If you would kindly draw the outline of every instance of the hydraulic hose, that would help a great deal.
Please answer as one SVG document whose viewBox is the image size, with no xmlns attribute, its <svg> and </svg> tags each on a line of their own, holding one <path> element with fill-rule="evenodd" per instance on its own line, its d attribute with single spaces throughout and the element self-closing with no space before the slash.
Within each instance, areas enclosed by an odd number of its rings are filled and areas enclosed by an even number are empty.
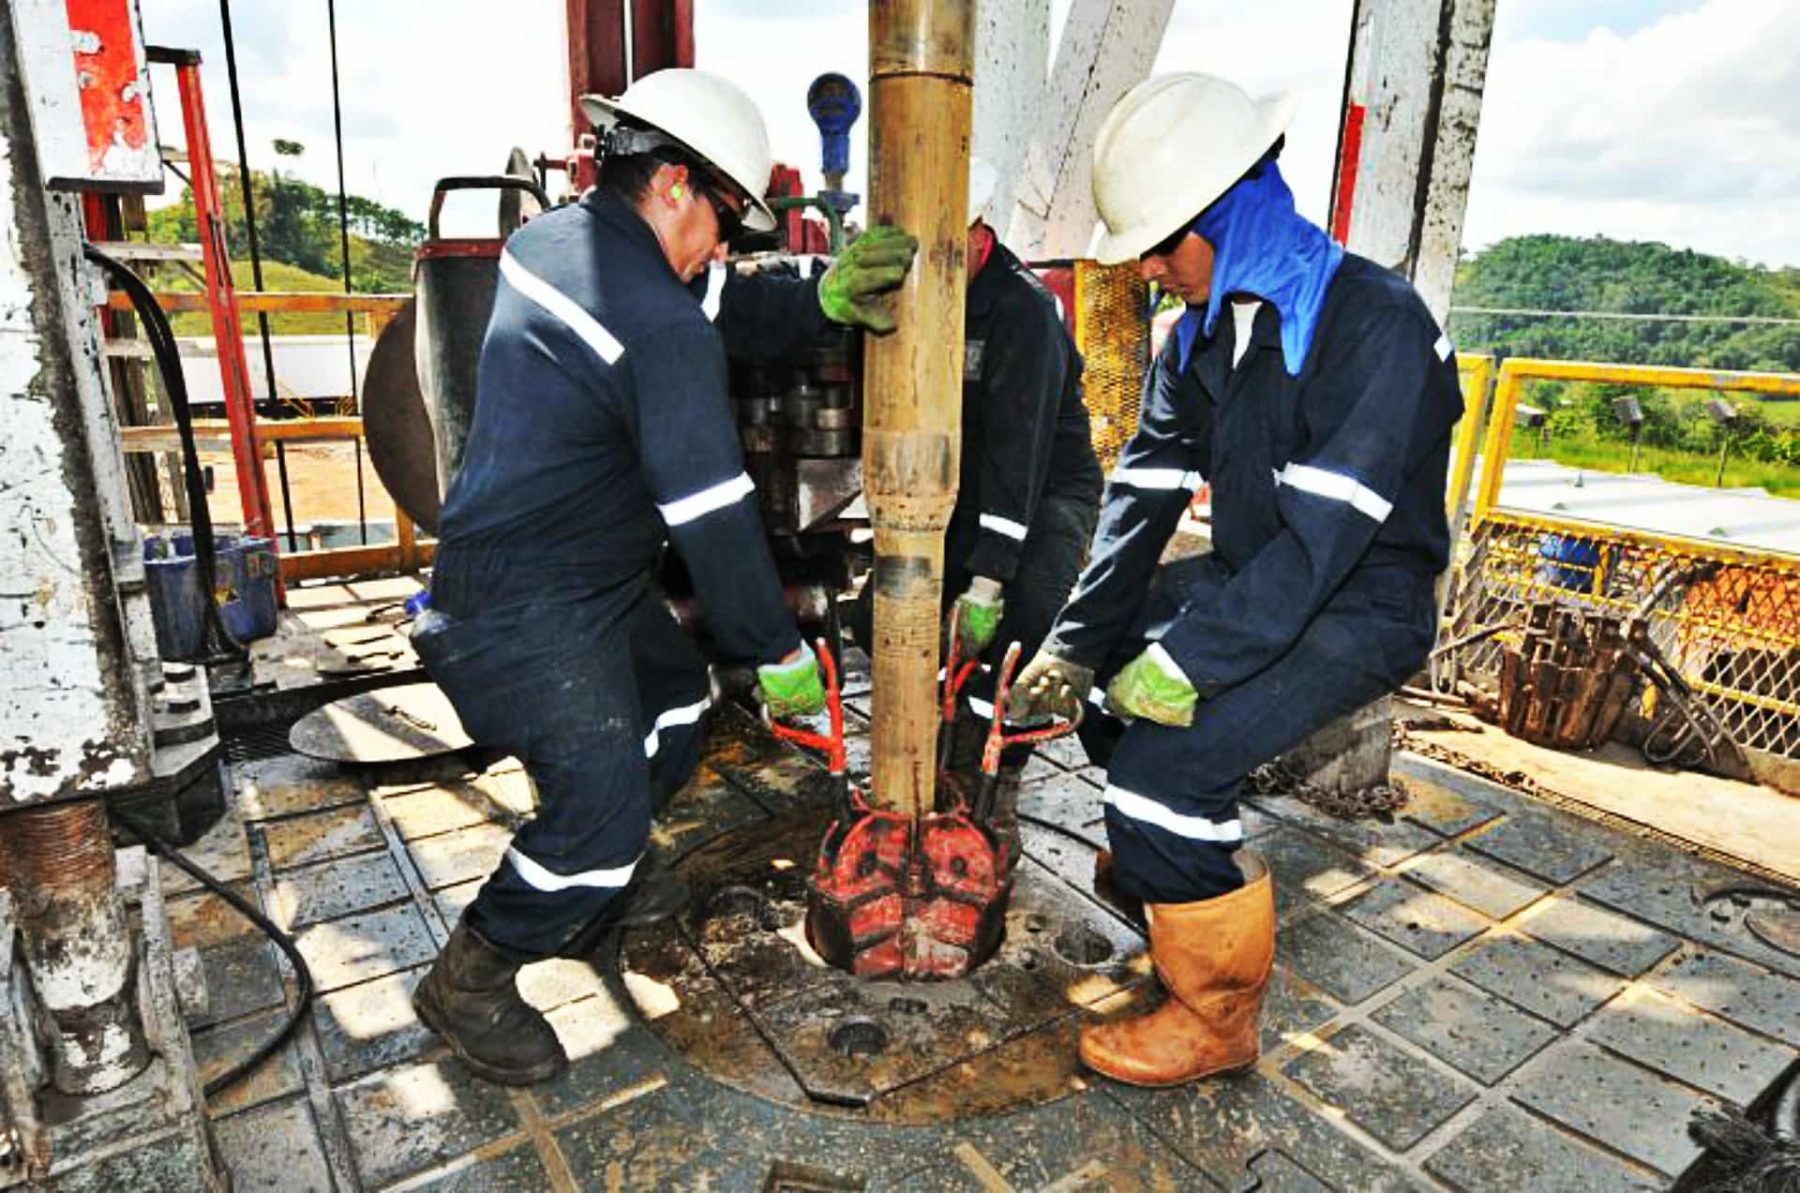
<svg viewBox="0 0 1800 1193">
<path fill-rule="evenodd" d="M 175 340 L 168 319 L 146 284 L 131 269 L 91 244 L 84 244 L 84 255 L 107 271 L 127 295 L 142 323 L 169 398 L 183 448 L 183 480 L 193 534 L 196 564 L 203 596 L 205 626 L 201 662 L 242 661 L 248 653 L 224 625 L 216 600 L 216 544 L 192 420 L 190 402 Z"/>
<path fill-rule="evenodd" d="M 278 947 L 294 969 L 298 986 L 297 1002 L 281 1026 L 239 1062 L 204 1085 L 204 1095 L 211 1098 L 240 1081 L 286 1043 L 296 1030 L 310 1008 L 315 989 L 313 977 L 293 938 L 279 928 L 250 902 L 182 854 L 179 850 L 134 816 L 110 806 L 108 814 L 154 853 L 171 862 L 242 915 Z"/>
</svg>

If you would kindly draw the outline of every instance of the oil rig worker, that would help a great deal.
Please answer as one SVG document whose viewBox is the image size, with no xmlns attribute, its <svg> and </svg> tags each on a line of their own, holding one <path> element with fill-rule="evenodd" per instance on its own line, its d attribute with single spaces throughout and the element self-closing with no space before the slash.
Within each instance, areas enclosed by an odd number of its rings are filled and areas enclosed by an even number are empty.
<svg viewBox="0 0 1800 1193">
<path fill-rule="evenodd" d="M 723 274 L 709 269 L 736 228 L 773 229 L 763 194 L 772 163 L 764 123 L 753 101 L 732 83 L 696 70 L 667 70 L 641 78 L 616 100 L 585 97 L 587 112 L 605 131 L 598 186 L 579 200 L 534 219 L 506 242 L 478 373 L 477 410 L 462 464 L 447 493 L 428 612 L 416 624 L 413 645 L 477 743 L 518 755 L 534 784 L 539 805 L 467 910 L 413 998 L 420 1017 L 481 1077 L 508 1084 L 531 1084 L 561 1072 L 567 1057 L 547 1020 L 519 996 L 514 976 L 529 961 L 587 950 L 604 930 L 672 915 L 687 899 L 683 882 L 645 857 L 653 809 L 692 773 L 711 687 L 706 663 L 671 614 L 653 578 L 666 543 L 682 556 L 715 638 L 726 652 L 756 664 L 761 697 L 777 716 L 819 711 L 825 698 L 815 659 L 789 614 L 765 538 L 727 390 Z M 768 310 L 749 320 L 758 295 L 741 291 L 731 304 L 738 329 L 824 327 L 827 306 L 845 320 L 882 321 L 873 295 L 899 283 L 912 257 L 912 239 L 889 229 L 868 233 L 816 284 L 767 288 Z"/>
<path fill-rule="evenodd" d="M 1128 91 L 1103 122 L 1094 147 L 1094 191 L 1102 221 L 1094 253 L 1101 262 L 1129 262 L 1187 307 L 1147 377 L 1138 428 L 1110 478 L 1090 561 L 1040 653 L 1021 676 L 1021 715 L 1068 708 L 1104 685 L 1104 708 L 1117 720 L 1104 797 L 1111 885 L 1145 907 L 1152 959 L 1169 997 L 1147 1016 L 1083 1028 L 1080 1057 L 1094 1071 L 1134 1085 L 1172 1085 L 1252 1064 L 1258 1058 L 1260 1005 L 1274 955 L 1274 912 L 1268 869 L 1243 843 L 1236 802 L 1244 778 L 1327 722 L 1392 690 L 1424 663 L 1435 633 L 1434 580 L 1448 560 L 1444 496 L 1451 429 L 1463 411 L 1453 348 L 1412 286 L 1391 271 L 1343 250 L 1297 212 L 1276 162 L 1293 102 L 1280 96 L 1254 101 L 1233 83 L 1197 73 L 1155 77 Z M 1211 553 L 1158 567 L 1159 556 L 1200 482 L 1212 487 Z"/>
<path fill-rule="evenodd" d="M 964 657 L 982 657 L 990 669 L 970 682 L 972 713 L 956 723 L 951 772 L 973 787 L 991 705 L 995 669 L 1009 643 L 1019 641 L 1026 659 L 1036 653 L 1073 588 L 1096 523 L 1103 476 L 1092 446 L 1082 386 L 1083 364 L 1053 296 L 984 220 L 998 181 L 995 167 L 977 156 L 970 165 L 964 372 L 959 488 L 945 540 L 945 613 L 954 608 Z M 995 810 L 996 824 L 1009 823 L 1019 773 L 1029 759 L 1030 747 L 1014 747 L 1004 759 L 1002 793 Z M 866 649 L 872 647 L 872 585 L 865 585 L 851 620 L 852 632 Z"/>
</svg>

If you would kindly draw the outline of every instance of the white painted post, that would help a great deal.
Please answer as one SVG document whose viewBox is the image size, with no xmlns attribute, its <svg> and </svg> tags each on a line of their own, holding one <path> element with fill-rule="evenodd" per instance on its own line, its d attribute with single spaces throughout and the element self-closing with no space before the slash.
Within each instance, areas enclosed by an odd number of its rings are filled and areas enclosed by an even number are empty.
<svg viewBox="0 0 1800 1193">
<path fill-rule="evenodd" d="M 1496 0 L 1363 0 L 1358 6 L 1351 47 L 1350 101 L 1367 106 L 1351 215 L 1349 248 L 1409 277 L 1441 324 L 1446 318 L 1459 250 Z"/>
<path fill-rule="evenodd" d="M 1132 86 L 1146 78 L 1159 50 L 1174 0 L 1073 0 L 1064 27 L 1039 120 L 1033 133 L 1010 220 L 995 220 L 1010 247 L 1028 259 L 1079 257 L 1088 251 L 1097 217 L 1091 191 L 1092 148 L 1100 124 L 1115 102 Z"/>
<path fill-rule="evenodd" d="M 83 267 L 77 266 L 78 214 L 70 198 L 46 194 L 34 152 L 30 109 L 22 103 L 6 113 L 7 133 L 0 150 L 0 347 L 0 528 L 0 727 L 0 809 L 79 791 L 97 791 L 149 780 L 149 748 L 144 681 L 132 657 L 148 626 L 120 603 L 114 571 L 134 568 L 135 534 L 125 502 L 122 464 L 102 378 Z"/>
<path fill-rule="evenodd" d="M 976 6 L 976 59 L 971 154 L 985 160 L 999 176 L 988 210 L 988 223 L 1004 233 L 1014 205 L 1018 179 L 1023 169 L 1045 91 L 1049 52 L 1049 0 L 984 0 Z"/>
</svg>

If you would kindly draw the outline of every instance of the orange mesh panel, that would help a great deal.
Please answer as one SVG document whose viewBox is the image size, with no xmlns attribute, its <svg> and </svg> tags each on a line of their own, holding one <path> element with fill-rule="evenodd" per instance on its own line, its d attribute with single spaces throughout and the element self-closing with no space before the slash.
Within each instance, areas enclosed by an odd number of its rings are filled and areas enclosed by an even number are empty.
<svg viewBox="0 0 1800 1193">
<path fill-rule="evenodd" d="M 1148 289 L 1133 261 L 1111 267 L 1085 260 L 1074 262 L 1074 336 L 1085 361 L 1084 384 L 1094 446 L 1103 467 L 1110 471 L 1121 450 L 1136 429 L 1143 378 L 1149 363 Z"/>
</svg>

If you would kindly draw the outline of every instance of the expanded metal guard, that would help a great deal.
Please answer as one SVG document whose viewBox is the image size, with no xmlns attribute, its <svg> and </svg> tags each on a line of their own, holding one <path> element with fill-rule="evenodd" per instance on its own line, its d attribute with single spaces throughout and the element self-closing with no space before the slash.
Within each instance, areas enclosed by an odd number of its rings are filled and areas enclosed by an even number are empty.
<svg viewBox="0 0 1800 1193">
<path fill-rule="evenodd" d="M 1136 430 L 1143 384 L 1150 357 L 1150 327 L 1148 315 L 1148 286 L 1139 275 L 1136 261 L 1107 267 L 1090 260 L 1074 262 L 1074 339 L 1085 361 L 1084 384 L 1093 445 L 1103 468 L 1109 472 L 1123 447 Z"/>
<path fill-rule="evenodd" d="M 1458 551 L 1457 581 L 1446 602 L 1441 642 L 1456 642 L 1487 628 L 1524 624 L 1531 604 L 1551 600 L 1625 618 L 1641 613 L 1651 639 L 1742 747 L 1800 759 L 1800 557 L 1559 517 L 1526 514 L 1500 506 L 1502 483 L 1520 396 L 1526 380 L 1580 381 L 1800 398 L 1800 376 L 1512 358 L 1495 373 L 1490 405 L 1465 388 L 1470 415 L 1459 432 L 1450 500 L 1453 514 L 1475 469 L 1475 444 L 1482 435 L 1481 465 L 1470 528 Z M 1493 691 L 1504 644 L 1517 638 L 1506 632 L 1459 649 L 1450 663 L 1460 677 Z M 1666 590 L 1649 609 L 1642 606 L 1666 580 Z"/>
<path fill-rule="evenodd" d="M 1629 619 L 1670 573 L 1680 577 L 1645 615 L 1649 636 L 1743 747 L 1800 759 L 1800 561 L 1746 553 L 1689 540 L 1666 540 L 1617 528 L 1492 511 L 1473 528 L 1461 585 L 1454 595 L 1443 639 L 1451 642 L 1492 626 L 1522 626 L 1533 603 L 1548 601 Z M 1459 677 L 1493 690 L 1504 643 L 1518 641 L 1516 633 L 1506 631 L 1459 651 L 1455 663 Z"/>
</svg>

